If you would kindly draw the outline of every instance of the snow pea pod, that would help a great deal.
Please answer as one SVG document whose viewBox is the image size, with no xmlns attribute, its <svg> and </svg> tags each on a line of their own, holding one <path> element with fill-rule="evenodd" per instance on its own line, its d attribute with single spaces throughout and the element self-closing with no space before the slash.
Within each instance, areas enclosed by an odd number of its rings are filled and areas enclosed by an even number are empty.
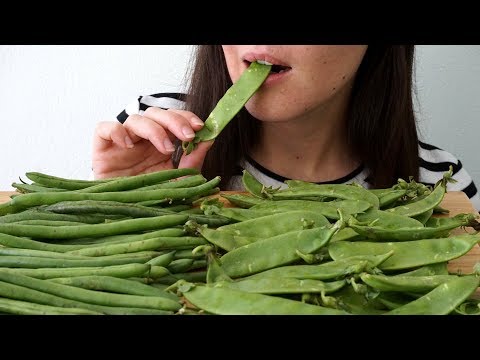
<svg viewBox="0 0 480 360">
<path fill-rule="evenodd" d="M 349 200 L 362 200 L 370 203 L 374 209 L 379 209 L 379 198 L 361 186 L 357 186 L 352 184 L 322 184 L 306 183 L 305 187 L 278 190 L 269 192 L 264 195 L 273 200 L 304 199 L 308 197 L 316 197 L 321 196 L 331 198 Z"/>
<path fill-rule="evenodd" d="M 238 80 L 230 87 L 219 101 L 206 120 L 203 128 L 197 132 L 194 139 L 189 142 L 186 141 L 182 142 L 182 148 L 187 155 L 192 151 L 199 142 L 215 139 L 225 127 L 243 107 L 258 89 L 269 75 L 272 65 L 263 64 L 256 62 L 252 62 L 246 70 L 242 74 Z"/>
<path fill-rule="evenodd" d="M 180 289 L 186 299 L 195 306 L 211 314 L 228 315 L 349 315 L 344 311 L 307 304 L 297 301 L 274 296 L 244 292 L 227 288 L 195 285 L 188 285 L 190 286 L 183 285 Z"/>
<path fill-rule="evenodd" d="M 415 219 L 408 217 L 391 213 L 383 210 L 373 209 L 369 209 L 363 213 L 360 213 L 355 216 L 355 219 L 363 223 L 368 223 L 368 225 L 381 227 L 387 229 L 410 228 L 414 228 L 423 227 L 422 223 Z"/>
<path fill-rule="evenodd" d="M 245 279 L 251 279 L 267 277 L 282 278 L 312 279 L 319 280 L 325 280 L 340 279 L 353 274 L 357 274 L 377 267 L 394 253 L 390 252 L 382 255 L 359 255 L 328 262 L 318 265 L 297 265 L 283 266 L 264 271 L 244 278 Z"/>
<path fill-rule="evenodd" d="M 328 249 L 331 259 L 336 260 L 355 255 L 368 254 L 372 255 L 377 254 L 384 254 L 392 250 L 394 254 L 378 267 L 382 270 L 396 270 L 407 269 L 435 263 L 445 262 L 459 257 L 465 254 L 473 248 L 480 240 L 480 235 L 458 235 L 446 238 L 426 239 L 402 242 L 355 242 L 339 241 L 329 244 Z"/>
<path fill-rule="evenodd" d="M 325 282 L 318 280 L 308 279 L 261 277 L 253 279 L 244 279 L 236 281 L 221 281 L 214 283 L 213 287 L 226 287 L 232 289 L 251 293 L 268 294 L 272 295 L 279 294 L 292 294 L 315 293 L 321 293 L 328 294 L 339 290 L 346 285 L 346 280 L 341 280 L 330 282 Z"/>
<path fill-rule="evenodd" d="M 430 219 L 434 212 L 434 209 L 432 208 L 418 215 L 412 217 L 412 219 L 415 219 L 424 224 Z"/>
<path fill-rule="evenodd" d="M 400 215 L 412 217 L 423 213 L 429 210 L 433 209 L 440 204 L 443 199 L 446 192 L 447 183 L 456 181 L 452 179 L 453 169 L 450 165 L 450 170 L 444 174 L 442 179 L 437 182 L 435 187 L 433 191 L 426 196 L 417 201 L 408 204 L 395 207 L 385 210 Z"/>
<path fill-rule="evenodd" d="M 313 253 L 328 244 L 333 235 L 344 226 L 344 221 L 342 218 L 333 225 L 327 225 L 310 229 L 294 231 L 272 237 L 237 248 L 227 253 L 220 258 L 222 268 L 231 278 L 249 275 L 279 266 L 291 263 L 301 258 L 298 253 L 307 254 Z"/>
<path fill-rule="evenodd" d="M 353 219 L 349 219 L 349 227 L 359 234 L 374 240 L 405 241 L 443 237 L 448 236 L 449 232 L 454 229 L 463 226 L 469 226 L 474 219 L 474 214 L 468 214 L 455 217 L 448 221 L 443 222 L 443 225 L 435 227 L 422 227 L 424 226 L 413 228 L 386 228 L 378 226 L 363 226 L 358 224 L 355 224 Z"/>
<path fill-rule="evenodd" d="M 397 308 L 387 313 L 389 315 L 445 315 L 451 313 L 455 308 L 461 304 L 479 287 L 480 277 L 476 276 L 463 276 L 442 284 L 437 287 L 423 296 L 403 306 Z"/>
<path fill-rule="evenodd" d="M 364 283 L 379 291 L 408 292 L 414 292 L 421 293 L 430 291 L 442 284 L 458 277 L 455 275 L 444 275 L 422 276 L 403 276 L 401 275 L 393 276 L 366 274 L 367 273 L 359 275 Z"/>
<path fill-rule="evenodd" d="M 248 208 L 253 207 L 251 206 L 270 200 L 261 199 L 254 197 L 250 195 L 242 194 L 223 194 L 220 196 L 226 199 L 232 204 L 238 207 L 243 208 Z"/>
<path fill-rule="evenodd" d="M 371 203 L 363 200 L 344 200 L 323 202 L 308 200 L 278 200 L 274 201 L 266 201 L 251 207 L 250 210 L 261 211 L 281 212 L 295 210 L 306 210 L 318 212 L 330 219 L 335 220 L 339 220 L 338 209 L 341 209 L 345 215 L 362 213 L 362 212 L 366 211 L 372 207 Z"/>
</svg>

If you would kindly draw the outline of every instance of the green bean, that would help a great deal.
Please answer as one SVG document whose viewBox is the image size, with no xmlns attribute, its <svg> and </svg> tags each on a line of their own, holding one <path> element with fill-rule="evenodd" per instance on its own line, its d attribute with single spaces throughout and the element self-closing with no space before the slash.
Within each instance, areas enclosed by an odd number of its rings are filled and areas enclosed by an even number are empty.
<svg viewBox="0 0 480 360">
<path fill-rule="evenodd" d="M 193 214 L 188 214 L 188 219 L 194 221 L 199 224 L 205 224 L 211 227 L 218 227 L 230 224 L 231 222 L 230 218 L 220 215 L 213 215 Z M 185 213 L 181 212 L 183 213 L 181 214 L 187 214 Z"/>
<path fill-rule="evenodd" d="M 177 301 L 179 300 L 177 296 L 173 294 L 149 285 L 143 284 L 133 280 L 108 276 L 99 276 L 93 275 L 91 276 L 86 276 L 70 277 L 49 279 L 45 281 L 91 290 L 104 291 L 112 293 L 125 294 L 143 296 L 149 296 L 162 297 Z"/>
<path fill-rule="evenodd" d="M 0 272 L 3 272 L 23 275 L 40 279 L 48 279 L 62 277 L 84 276 L 89 275 L 104 275 L 125 278 L 141 276 L 149 272 L 151 267 L 150 265 L 135 263 L 130 263 L 130 264 L 99 267 L 89 267 L 67 268 L 45 268 L 33 269 L 17 268 L 13 269 L 9 268 L 0 268 Z"/>
<path fill-rule="evenodd" d="M 97 223 L 101 223 L 105 222 L 106 217 L 104 216 L 90 214 L 88 215 L 81 215 L 59 214 L 54 213 L 36 208 L 26 210 L 18 213 L 5 215 L 0 217 L 0 223 L 9 223 L 16 222 L 24 220 L 35 220 L 74 221 L 93 224 Z"/>
<path fill-rule="evenodd" d="M 150 207 L 154 207 L 158 208 L 158 207 L 162 208 L 161 205 L 172 202 L 171 201 L 171 200 L 167 198 L 163 198 L 165 199 L 150 200 L 140 201 L 136 202 L 137 205 Z"/>
<path fill-rule="evenodd" d="M 0 296 L 8 298 L 22 300 L 30 302 L 53 306 L 61 308 L 76 308 L 89 310 L 109 315 L 161 315 L 172 314 L 172 311 L 143 308 L 98 305 L 72 300 L 62 297 L 39 291 L 26 287 L 0 281 Z"/>
<path fill-rule="evenodd" d="M 8 202 L 0 204 L 0 216 L 2 216 L 13 213 L 16 211 L 15 207 L 12 205 L 11 200 Z M 13 200 L 12 196 L 11 199 Z M 18 196 L 20 196 L 19 194 Z"/>
<path fill-rule="evenodd" d="M 155 230 L 183 224 L 187 221 L 189 215 L 174 214 L 148 218 L 144 218 L 121 220 L 113 223 L 97 224 L 87 224 L 76 226 L 69 226 L 55 227 L 40 225 L 0 224 L 0 232 L 16 236 L 20 236 L 36 238 L 61 239 L 69 239 L 83 237 L 97 237 L 149 230 Z"/>
<path fill-rule="evenodd" d="M 297 301 L 274 296 L 245 292 L 226 288 L 195 285 L 190 284 L 188 291 L 186 285 L 183 286 L 183 296 L 191 303 L 198 308 L 205 310 L 209 313 L 223 315 L 309 315 L 347 315 L 344 311 L 307 304 Z"/>
<path fill-rule="evenodd" d="M 450 170 L 444 174 L 442 179 L 438 181 L 433 191 L 425 197 L 419 200 L 412 203 L 406 205 L 402 205 L 385 210 L 400 215 L 412 217 L 423 213 L 434 208 L 436 206 L 440 204 L 443 199 L 446 192 L 447 182 L 455 182 L 451 177 L 453 173 L 452 167 L 450 167 Z"/>
<path fill-rule="evenodd" d="M 103 201 L 85 200 L 83 201 L 64 201 L 47 206 L 44 210 L 56 213 L 71 214 L 109 214 L 129 216 L 134 218 L 143 217 L 151 217 L 169 214 L 173 214 L 174 212 L 163 209 L 155 209 L 153 208 L 130 203 L 125 203 L 114 201 Z"/>
<path fill-rule="evenodd" d="M 187 204 L 177 204 L 175 205 L 171 205 L 163 207 L 163 209 L 170 211 L 177 212 L 181 212 L 186 210 L 191 209 L 191 206 Z"/>
<path fill-rule="evenodd" d="M 192 252 L 193 248 L 189 249 L 181 250 L 176 250 L 174 254 L 174 259 L 187 258 L 197 259 L 204 258 L 204 255 L 199 253 L 194 253 Z"/>
<path fill-rule="evenodd" d="M 373 208 L 378 209 L 379 207 L 379 198 L 363 187 L 350 184 L 322 184 L 306 183 L 306 186 L 298 188 L 279 190 L 268 195 L 273 200 L 284 200 L 303 199 L 307 197 L 323 196 L 325 197 L 342 199 L 347 200 L 360 200 L 365 201 L 371 204 Z"/>
<path fill-rule="evenodd" d="M 116 235 L 94 238 L 87 238 L 71 239 L 63 240 L 62 238 L 61 244 L 73 244 L 71 245 L 80 244 L 86 247 L 93 247 L 102 246 L 106 244 L 121 243 L 131 242 L 136 241 L 159 237 L 178 237 L 186 235 L 186 231 L 181 228 L 172 227 L 158 230 L 150 231 L 144 233 L 136 234 L 130 234 Z M 76 247 L 75 249 L 71 249 L 74 250 L 82 247 Z"/>
<path fill-rule="evenodd" d="M 31 220 L 21 220 L 14 223 L 17 225 L 31 225 L 52 226 L 79 226 L 86 225 L 86 224 L 79 222 L 72 221 L 58 220 L 41 220 L 33 219 Z"/>
<path fill-rule="evenodd" d="M 325 282 L 317 280 L 309 279 L 283 278 L 261 277 L 260 278 L 248 279 L 243 279 L 236 281 L 221 281 L 214 283 L 213 287 L 227 287 L 227 288 L 250 293 L 268 294 L 272 295 L 277 294 L 291 294 L 314 293 L 323 293 L 327 294 L 340 290 L 346 283 L 345 279 L 331 282 Z"/>
<path fill-rule="evenodd" d="M 0 311 L 2 312 L 20 315 L 102 315 L 102 313 L 90 310 L 79 308 L 70 307 L 70 308 L 61 307 L 46 305 L 39 304 L 25 301 L 21 301 L 10 299 L 4 298 L 0 298 Z"/>
<path fill-rule="evenodd" d="M 78 193 L 90 193 L 113 192 L 132 190 L 159 183 L 167 180 L 174 179 L 184 176 L 200 174 L 199 173 L 198 169 L 192 168 L 184 168 L 180 169 L 174 169 L 162 170 L 150 173 L 137 175 L 114 180 L 104 183 L 77 190 Z"/>
<path fill-rule="evenodd" d="M 71 286 L 92 290 L 105 291 L 115 293 L 143 296 L 148 296 L 163 297 L 171 299 L 175 301 L 179 300 L 176 295 L 149 285 L 142 284 L 136 281 L 108 276 L 78 276 L 80 277 L 57 278 L 48 280 L 48 281 Z"/>
<path fill-rule="evenodd" d="M 189 267 L 188 271 L 196 270 L 199 269 L 203 269 L 207 267 L 207 261 L 204 259 L 196 259 L 198 260 L 194 260 L 193 264 Z"/>
<path fill-rule="evenodd" d="M 28 239 L 28 238 L 19 237 L 6 234 L 0 233 L 0 244 L 7 247 L 17 248 L 21 248 L 34 250 L 49 251 L 62 253 L 71 250 L 83 249 L 86 245 L 74 245 L 52 244 L 46 243 Z"/>
<path fill-rule="evenodd" d="M 457 277 L 456 275 L 444 275 L 422 276 L 405 276 L 399 275 L 393 276 L 366 274 L 361 274 L 361 278 L 364 283 L 379 291 L 414 292 L 421 293 L 430 291 L 440 285 Z"/>
<path fill-rule="evenodd" d="M 379 242 L 355 242 L 339 241 L 332 243 L 328 246 L 328 250 L 331 257 L 335 260 L 355 255 L 378 254 L 384 254 L 393 250 L 394 254 L 378 267 L 382 270 L 396 270 L 407 269 L 437 263 L 448 261 L 459 257 L 465 254 L 473 248 L 480 240 L 480 235 L 472 235 L 458 235 L 447 238 L 427 239 L 402 242 L 391 242 L 387 243 Z"/>
<path fill-rule="evenodd" d="M 21 193 L 42 192 L 52 192 L 65 191 L 69 191 L 65 189 L 64 189 L 48 187 L 37 185 L 21 183 L 12 183 L 11 186 Z"/>
<path fill-rule="evenodd" d="M 200 196 L 207 193 L 218 185 L 220 181 L 220 177 L 218 176 L 201 185 L 187 188 L 165 189 L 138 191 L 134 190 L 128 191 L 93 193 L 59 192 L 51 192 L 22 194 L 12 199 L 7 203 L 3 204 L 5 211 L 13 212 L 24 209 L 40 205 L 49 205 L 63 201 L 99 200 L 102 201 L 116 201 L 128 203 L 136 203 L 148 200 L 160 200 L 164 199 L 177 200 L 186 199 L 195 196 Z"/>
<path fill-rule="evenodd" d="M 89 257 L 76 255 L 67 254 L 63 254 L 58 252 L 37 250 L 18 248 L 13 248 L 0 246 L 0 258 L 3 256 L 12 256 L 35 257 L 54 258 L 68 260 L 89 259 Z"/>
<path fill-rule="evenodd" d="M 85 267 L 96 267 L 118 265 L 133 263 L 145 263 L 152 258 L 150 255 L 145 255 L 141 257 L 135 256 L 127 258 L 97 258 L 75 259 L 45 258 L 47 257 L 19 256 L 8 255 L 10 256 L 0 256 L 0 267 L 17 268 L 39 269 L 40 268 L 62 268 Z"/>
<path fill-rule="evenodd" d="M 155 280 L 161 278 L 165 276 L 170 275 L 170 271 L 166 268 L 162 266 L 154 265 L 153 264 L 150 268 L 150 269 L 144 276 L 152 280 Z"/>
<path fill-rule="evenodd" d="M 175 311 L 181 308 L 179 301 L 175 301 L 164 297 L 144 296 L 109 293 L 107 293 L 85 289 L 42 280 L 31 277 L 21 275 L 6 273 L 0 271 L 0 281 L 2 281 L 58 296 L 68 299 L 97 305 L 147 308 L 171 311 Z"/>
<path fill-rule="evenodd" d="M 100 256 L 127 253 L 131 253 L 148 250 L 174 249 L 184 247 L 184 246 L 189 247 L 198 245 L 202 245 L 207 243 L 205 239 L 197 237 L 189 237 L 186 236 L 182 237 L 161 237 L 124 243 L 108 244 L 101 246 L 86 248 L 70 251 L 67 252 L 74 255 L 95 256 Z"/>
<path fill-rule="evenodd" d="M 256 62 L 252 62 L 246 70 L 242 74 L 238 80 L 229 88 L 219 101 L 206 120 L 203 128 L 196 133 L 195 138 L 191 141 L 183 141 L 182 148 L 187 155 L 193 150 L 199 142 L 215 139 L 224 128 L 242 108 L 245 104 L 261 85 L 270 73 L 271 65 L 260 64 Z"/>
<path fill-rule="evenodd" d="M 405 305 L 393 310 L 388 313 L 390 315 L 445 315 L 450 313 L 463 302 L 479 287 L 480 277 L 476 276 L 462 276 L 440 285 L 425 295 Z"/>
<path fill-rule="evenodd" d="M 334 226 L 328 225 L 311 229 L 293 231 L 272 237 L 237 248 L 223 255 L 220 260 L 224 271 L 232 278 L 249 275 L 279 266 L 289 264 L 301 258 L 298 253 L 309 254 L 318 250 L 327 244 L 331 238 L 343 225 L 343 220 L 339 220 Z"/>
<path fill-rule="evenodd" d="M 393 251 L 382 255 L 361 255 L 353 256 L 334 261 L 330 261 L 319 265 L 297 265 L 283 266 L 264 271 L 244 278 L 245 279 L 250 279 L 266 277 L 281 278 L 313 279 L 318 280 L 325 280 L 340 279 L 353 274 L 358 274 L 365 271 L 369 271 L 373 268 L 377 267 L 392 255 Z"/>
<path fill-rule="evenodd" d="M 203 175 L 199 174 L 198 175 L 194 175 L 178 178 L 173 179 L 160 183 L 139 188 L 137 190 L 151 190 L 171 188 L 178 188 L 183 187 L 183 188 L 201 185 L 207 181 Z"/>
<path fill-rule="evenodd" d="M 190 268 L 194 262 L 194 260 L 192 259 L 176 259 L 178 260 L 173 260 L 167 267 L 170 273 L 174 274 L 175 273 L 180 273 L 187 272 Z"/>
<path fill-rule="evenodd" d="M 158 266 L 167 267 L 174 259 L 174 257 L 175 251 L 170 251 L 170 252 L 160 255 L 146 262 L 146 264 L 148 264 L 154 266 Z"/>
<path fill-rule="evenodd" d="M 270 200 L 264 200 L 257 198 L 254 197 L 250 195 L 238 194 L 223 194 L 220 196 L 226 199 L 232 204 L 241 208 L 248 208 L 253 207 L 251 206 Z"/>
<path fill-rule="evenodd" d="M 330 219 L 337 220 L 339 219 L 338 210 L 342 210 L 345 215 L 361 213 L 372 207 L 371 204 L 362 200 L 346 200 L 338 201 L 322 202 L 307 200 L 278 200 L 274 201 L 265 202 L 253 206 L 248 210 L 279 212 L 297 210 L 303 210 L 319 212 L 321 214 Z"/>
<path fill-rule="evenodd" d="M 153 285 L 157 283 L 162 284 L 171 285 L 175 283 L 180 280 L 184 280 L 190 282 L 197 283 L 205 283 L 206 279 L 206 271 L 192 271 L 190 272 L 173 274 L 165 276 L 159 279 L 157 279 Z"/>
<path fill-rule="evenodd" d="M 63 178 L 38 172 L 27 172 L 26 174 L 27 178 L 36 183 L 45 187 L 52 188 L 58 188 L 70 190 L 75 190 L 83 188 L 102 183 L 105 183 L 119 178 L 100 179 L 94 180 L 82 180 Z"/>
</svg>

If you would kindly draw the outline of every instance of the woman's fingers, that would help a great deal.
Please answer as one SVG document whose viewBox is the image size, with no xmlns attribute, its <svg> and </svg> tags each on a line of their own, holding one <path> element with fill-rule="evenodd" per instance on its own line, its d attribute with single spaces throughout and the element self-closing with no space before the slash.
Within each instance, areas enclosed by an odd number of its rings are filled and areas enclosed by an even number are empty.
<svg viewBox="0 0 480 360">
<path fill-rule="evenodd" d="M 127 130 L 129 134 L 137 136 L 141 138 L 149 140 L 155 147 L 160 152 L 166 155 L 171 154 L 174 150 L 173 144 L 164 128 L 158 123 L 147 117 L 138 115 L 130 115 L 123 125 Z M 136 143 L 136 140 L 131 139 Z"/>
<path fill-rule="evenodd" d="M 206 155 L 209 150 L 213 144 L 214 140 L 203 142 L 198 143 L 197 148 L 188 155 L 183 155 L 181 159 L 178 168 L 196 168 L 201 171 Z"/>
<path fill-rule="evenodd" d="M 104 121 L 98 123 L 94 132 L 93 146 L 95 151 L 101 151 L 111 146 L 112 142 L 121 147 L 125 148 L 129 148 L 133 147 L 133 144 L 131 138 L 122 124 L 116 121 Z"/>
<path fill-rule="evenodd" d="M 195 131 L 197 131 L 203 127 L 203 122 L 194 114 L 188 111 L 180 110 L 166 110 L 155 107 L 151 107 L 144 111 L 143 116 L 151 119 L 175 136 L 177 138 L 183 141 L 191 141 L 195 136 Z"/>
</svg>

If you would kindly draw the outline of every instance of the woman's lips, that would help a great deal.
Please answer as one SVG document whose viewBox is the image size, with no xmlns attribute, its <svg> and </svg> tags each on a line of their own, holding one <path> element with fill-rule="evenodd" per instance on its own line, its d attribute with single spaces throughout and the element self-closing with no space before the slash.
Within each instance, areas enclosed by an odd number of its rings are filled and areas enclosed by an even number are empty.
<svg viewBox="0 0 480 360">
<path fill-rule="evenodd" d="M 270 73 L 267 78 L 262 85 L 262 87 L 264 86 L 268 86 L 276 83 L 284 78 L 290 73 L 292 69 L 287 65 L 285 65 L 277 63 L 269 63 L 274 65 L 275 67 L 275 71 Z M 251 62 L 247 60 L 244 60 L 245 68 L 245 70 L 249 66 Z M 268 64 L 269 62 L 265 60 L 261 60 L 261 62 L 266 61 Z"/>
<path fill-rule="evenodd" d="M 291 70 L 290 68 L 288 69 L 283 71 L 279 73 L 270 73 L 262 85 L 263 86 L 269 86 L 274 84 L 280 81 L 290 74 Z"/>
</svg>

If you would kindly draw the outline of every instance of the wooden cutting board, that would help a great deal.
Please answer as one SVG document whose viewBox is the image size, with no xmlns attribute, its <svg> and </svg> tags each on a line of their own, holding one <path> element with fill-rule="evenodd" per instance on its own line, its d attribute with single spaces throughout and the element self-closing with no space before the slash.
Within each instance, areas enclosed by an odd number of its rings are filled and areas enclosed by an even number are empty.
<svg viewBox="0 0 480 360">
<path fill-rule="evenodd" d="M 462 213 L 477 213 L 467 196 L 462 192 L 448 192 L 445 196 L 441 204 L 442 207 L 450 211 L 449 215 L 439 215 L 437 216 L 450 217 Z M 470 252 L 463 256 L 454 260 L 450 261 L 448 267 L 450 272 L 466 274 L 467 273 L 471 273 L 475 264 L 480 261 L 480 246 L 476 245 Z M 14 192 L 8 191 L 0 191 L 0 204 L 10 200 L 10 195 L 14 194 Z M 468 230 L 459 229 L 456 229 L 450 234 L 460 234 L 464 233 Z M 480 299 L 480 289 L 476 291 L 476 297 Z M 239 192 L 228 191 L 223 193 L 233 194 Z M 468 232 L 473 232 L 473 229 L 469 228 Z M 225 205 L 229 206 L 228 201 Z"/>
</svg>

